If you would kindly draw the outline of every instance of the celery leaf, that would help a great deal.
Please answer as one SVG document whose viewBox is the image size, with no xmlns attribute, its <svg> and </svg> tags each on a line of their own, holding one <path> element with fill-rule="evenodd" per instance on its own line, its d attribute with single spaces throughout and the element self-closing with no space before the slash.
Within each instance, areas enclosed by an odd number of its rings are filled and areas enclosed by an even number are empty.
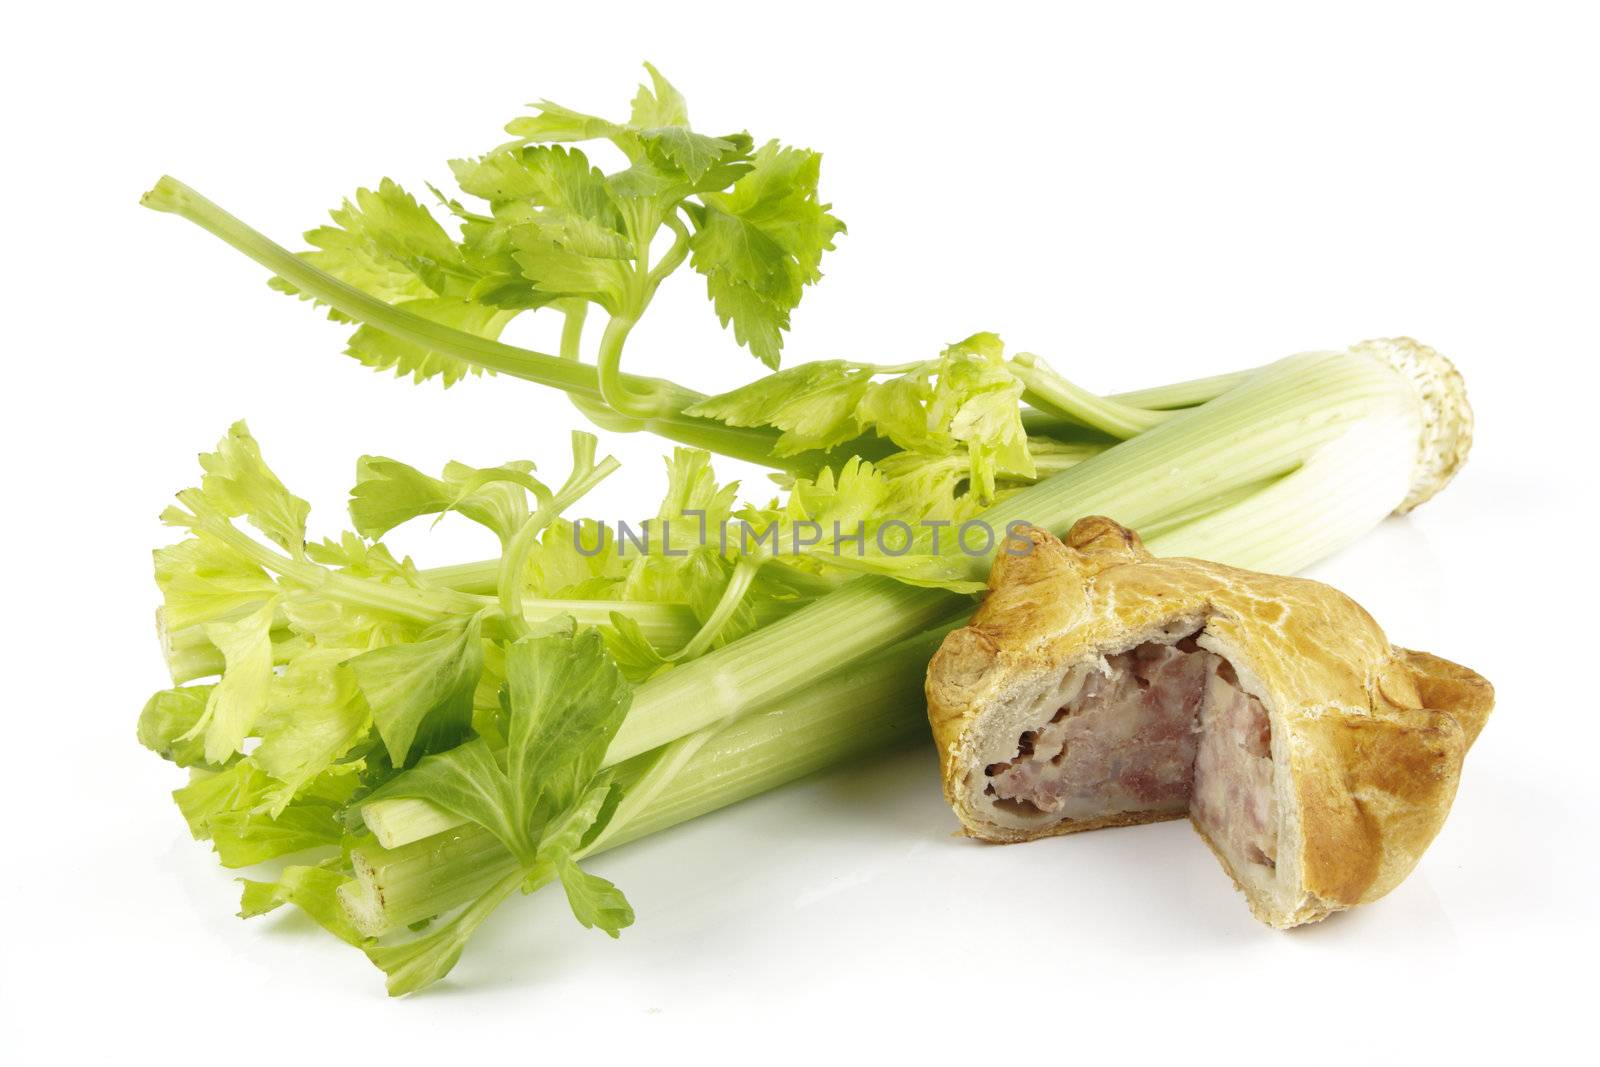
<svg viewBox="0 0 1600 1067">
<path fill-rule="evenodd" d="M 210 504 L 228 517 L 245 516 L 250 523 L 280 546 L 298 556 L 303 550 L 309 503 L 290 493 L 263 460 L 259 447 L 242 420 L 233 424 L 214 452 L 202 454 L 200 460 L 204 475 L 200 489 Z"/>
<path fill-rule="evenodd" d="M 635 620 L 619 612 L 612 612 L 610 617 L 611 625 L 601 630 L 608 652 L 628 680 L 636 685 L 670 667 L 670 663 L 648 640 Z"/>
<path fill-rule="evenodd" d="M 337 815 L 357 787 L 356 775 L 339 773 L 324 775 L 303 792 L 302 796 L 275 815 L 266 809 L 275 782 L 248 759 L 241 759 L 219 773 L 197 772 L 188 785 L 172 793 L 195 839 L 210 839 L 223 865 L 234 869 L 303 850 L 339 844 L 343 831 Z"/>
<path fill-rule="evenodd" d="M 414 753 L 434 753 L 459 743 L 470 727 L 474 693 L 483 667 L 480 615 L 440 623 L 416 641 L 374 649 L 346 661 L 370 710 L 375 726 L 395 766 L 403 766 Z"/>
<path fill-rule="evenodd" d="M 632 908 L 621 891 L 612 883 L 606 879 L 585 871 L 572 859 L 563 859 L 556 868 L 571 909 L 578 921 L 586 928 L 599 928 L 613 938 L 618 938 L 621 930 L 633 923 L 635 916 Z"/>
<path fill-rule="evenodd" d="M 403 796 L 424 799 L 488 829 L 528 866 L 535 861 L 546 819 L 578 801 L 599 768 L 604 752 L 626 713 L 631 696 L 627 682 L 605 652 L 600 634 L 590 629 L 573 637 L 558 633 L 521 639 L 506 650 L 506 744 L 502 762 L 483 739 L 478 739 L 427 757 L 374 792 L 372 799 Z"/>
<path fill-rule="evenodd" d="M 210 692 L 204 713 L 190 734 L 203 735 L 205 760 L 220 765 L 236 752 L 266 710 L 269 687 L 273 676 L 272 627 L 276 605 L 270 600 L 237 621 L 205 623 L 205 634 L 223 654 L 226 666 L 222 680 Z"/>
<path fill-rule="evenodd" d="M 527 791 L 538 789 L 557 812 L 574 803 L 596 771 L 631 702 L 631 688 L 604 651 L 603 641 L 597 631 L 587 630 L 571 638 L 557 635 L 519 641 L 507 651 L 506 668 L 511 715 L 508 736 L 508 774 Z"/>
<path fill-rule="evenodd" d="M 706 278 L 708 294 L 724 327 L 732 323 L 736 339 L 770 368 L 778 367 L 784 331 L 789 328 L 789 314 L 800 302 L 804 287 L 820 280 L 821 253 L 834 249 L 833 239 L 846 228 L 817 196 L 821 155 L 769 142 L 755 153 L 752 169 L 725 192 L 708 192 L 701 196 L 702 206 L 690 209 L 697 228 L 689 244 L 691 265 Z"/>
<path fill-rule="evenodd" d="M 350 880 L 348 876 L 325 866 L 290 865 L 285 867 L 275 881 L 267 882 L 241 878 L 241 898 L 240 917 L 249 918 L 267 913 L 286 903 L 297 906 L 325 929 L 352 945 L 359 945 L 365 940 L 352 924 L 343 905 L 336 895 L 339 887 Z"/>
<path fill-rule="evenodd" d="M 278 815 L 305 786 L 340 760 L 366 735 L 372 719 L 353 672 L 342 667 L 351 652 L 338 648 L 307 651 L 294 659 L 274 681 L 269 690 L 267 707 L 257 730 L 261 740 L 251 757 L 253 762 L 282 785 L 268 793 L 269 811 Z"/>
<path fill-rule="evenodd" d="M 493 288 L 488 271 L 446 232 L 430 212 L 400 186 L 385 177 L 376 190 L 362 188 L 330 214 L 335 225 L 315 228 L 304 235 L 312 250 L 300 254 L 307 263 L 364 292 L 434 322 L 486 338 L 495 339 L 515 312 L 476 300 L 484 288 Z M 483 369 L 462 359 L 406 341 L 368 326 L 360 326 L 352 335 L 346 352 L 373 369 L 392 369 L 419 382 L 438 376 L 446 386 Z M 272 284 L 279 291 L 299 295 L 291 284 L 278 277 Z M 541 298 L 516 305 L 537 306 Z M 330 317 L 345 322 L 344 316 L 331 311 Z"/>
<path fill-rule="evenodd" d="M 357 481 L 350 494 L 349 511 L 357 531 L 367 538 L 378 538 L 403 523 L 417 517 L 455 511 L 495 532 L 503 541 L 513 535 L 528 517 L 527 492 L 548 500 L 548 489 L 530 474 L 534 465 L 529 461 L 512 461 L 495 468 L 475 468 L 457 462 L 448 463 L 439 479 L 429 476 L 403 462 L 379 456 L 363 456 L 357 462 Z"/>
<path fill-rule="evenodd" d="M 708 398 L 688 408 L 685 414 L 716 419 L 735 427 L 771 426 L 783 430 L 775 449 L 775 455 L 790 456 L 812 449 L 828 449 L 860 434 L 858 411 L 872 384 L 872 369 L 837 360 L 808 362 L 767 375 L 733 391 Z"/>
<path fill-rule="evenodd" d="M 203 739 L 194 733 L 202 718 L 214 685 L 201 685 L 162 690 L 152 695 L 145 705 L 138 720 L 137 735 L 141 744 L 181 767 L 207 766 Z"/>
</svg>

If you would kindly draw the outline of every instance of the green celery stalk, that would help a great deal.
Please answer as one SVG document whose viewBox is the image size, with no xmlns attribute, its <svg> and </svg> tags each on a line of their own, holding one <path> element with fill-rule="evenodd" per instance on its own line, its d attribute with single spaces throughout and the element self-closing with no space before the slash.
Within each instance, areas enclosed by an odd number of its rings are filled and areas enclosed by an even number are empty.
<svg viewBox="0 0 1600 1067">
<path fill-rule="evenodd" d="M 596 366 L 516 347 L 447 327 L 399 309 L 309 265 L 176 179 L 164 175 L 140 201 L 146 207 L 176 215 L 195 223 L 309 295 L 348 316 L 422 347 L 446 352 L 490 370 L 557 388 L 584 402 L 605 403 Z M 650 417 L 633 419 L 626 428 L 648 430 L 673 441 L 765 465 L 792 469 L 774 459 L 775 430 L 734 428 L 713 420 L 688 417 L 680 413 L 705 396 L 665 380 L 620 374 L 620 381 L 631 392 L 657 397 L 657 409 Z M 797 473 L 813 473 L 819 464 L 814 457 L 802 459 L 791 468 Z"/>
<path fill-rule="evenodd" d="M 1120 440 L 1131 438 L 1173 417 L 1174 412 L 1136 408 L 1108 398 L 1102 398 L 1063 378 L 1032 354 L 1022 353 L 1012 359 L 1009 369 L 1025 385 L 1024 400 L 1040 411 L 1078 421 Z"/>
<path fill-rule="evenodd" d="M 652 410 L 622 414 L 606 406 L 601 369 L 572 358 L 527 350 L 430 321 L 374 297 L 316 268 L 182 183 L 165 175 L 140 200 L 143 206 L 184 217 L 289 282 L 297 289 L 355 320 L 415 344 L 497 372 L 566 391 L 590 421 L 618 433 L 644 430 L 683 444 L 806 476 L 855 456 L 874 461 L 894 451 L 893 444 L 869 433 L 824 452 L 807 452 L 790 458 L 775 454 L 778 432 L 768 427 L 739 428 L 682 413 L 705 396 L 662 379 L 609 372 L 624 397 L 648 396 Z M 1167 409 L 1198 405 L 1236 383 L 1238 375 L 1227 375 L 1104 399 L 1049 373 L 1047 383 L 1031 389 L 1029 398 L 1048 405 L 1048 410 L 1034 413 L 1031 429 L 1040 433 L 1046 425 L 1109 430 L 1116 437 L 1128 437 L 1166 419 Z M 1023 370 L 1045 383 L 1044 372 Z"/>
<path fill-rule="evenodd" d="M 1420 402 L 1413 385 L 1385 363 L 1362 353 L 1311 353 L 1279 361 L 1226 394 L 1012 496 L 983 513 L 982 519 L 999 532 L 1019 520 L 1061 532 L 1079 517 L 1100 512 L 1134 529 L 1247 486 L 1297 470 L 1325 447 L 1361 425 L 1394 424 L 1414 442 L 1420 433 Z M 888 578 L 863 576 L 776 623 L 645 683 L 636 692 L 632 709 L 607 754 L 607 764 L 619 763 L 799 687 L 824 671 L 875 652 L 938 623 L 960 600 L 949 592 L 905 585 Z M 1373 455 L 1354 481 L 1376 479 L 1385 493 L 1409 479 L 1416 462 L 1415 443 L 1410 450 Z M 1390 500 L 1367 494 L 1350 505 L 1344 526 L 1370 528 L 1402 502 L 1404 485 Z M 969 565 L 974 577 L 986 572 L 989 557 L 972 557 Z M 1237 562 L 1239 554 L 1222 544 L 1214 555 L 1224 562 Z M 1331 498 L 1328 504 L 1345 509 L 1343 498 Z"/>
<path fill-rule="evenodd" d="M 580 855 L 597 854 L 829 767 L 926 736 L 926 720 L 918 698 L 926 664 L 944 635 L 965 617 L 964 611 L 942 625 L 898 645 L 876 658 L 830 675 L 732 723 L 708 727 L 686 747 L 693 751 L 649 800 L 631 811 L 621 808 L 606 832 Z M 518 867 L 515 860 L 489 832 L 473 825 L 457 825 L 396 848 L 361 847 L 351 855 L 356 878 L 339 893 L 358 929 L 371 937 L 433 916 L 485 893 Z M 650 753 L 617 768 L 619 781 L 636 790 L 657 761 L 672 754 Z"/>
</svg>

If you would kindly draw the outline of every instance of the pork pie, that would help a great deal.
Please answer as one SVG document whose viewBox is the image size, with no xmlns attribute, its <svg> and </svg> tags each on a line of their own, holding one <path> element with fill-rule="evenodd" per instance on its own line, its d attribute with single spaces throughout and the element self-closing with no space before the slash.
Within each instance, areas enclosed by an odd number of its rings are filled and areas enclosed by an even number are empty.
<svg viewBox="0 0 1600 1067">
<path fill-rule="evenodd" d="M 947 799 L 970 835 L 997 843 L 1188 816 L 1264 923 L 1290 928 L 1383 896 L 1409 873 L 1442 825 L 1455 793 L 1464 755 L 1478 734 L 1494 702 L 1491 684 L 1471 670 L 1426 653 L 1392 647 L 1375 621 L 1348 597 L 1318 582 L 1250 572 L 1199 560 L 1154 558 L 1135 533 L 1104 517 L 1078 521 L 1064 542 L 1043 529 L 1027 530 L 1028 551 L 997 556 L 985 600 L 969 625 L 950 634 L 928 667 L 926 694 Z"/>
</svg>

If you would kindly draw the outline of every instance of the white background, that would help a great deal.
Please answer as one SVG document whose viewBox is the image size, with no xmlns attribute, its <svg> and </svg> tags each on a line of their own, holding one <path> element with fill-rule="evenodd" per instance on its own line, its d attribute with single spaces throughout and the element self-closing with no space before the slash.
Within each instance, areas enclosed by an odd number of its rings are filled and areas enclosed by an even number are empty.
<svg viewBox="0 0 1600 1067">
<path fill-rule="evenodd" d="M 891 1054 L 1087 1062 L 1225 1053 L 1236 1061 L 1535 1051 L 1571 1039 L 1588 1020 L 1594 950 L 1594 653 L 1574 637 L 1592 611 L 1593 434 L 1600 235 L 1596 23 L 1580 6 L 1292 5 L 444 4 L 201 6 L 172 3 L 12 9 L 5 35 L 5 534 L 4 935 L 0 939 L 0 1041 L 38 1061 L 77 1052 L 164 1054 L 172 1062 L 506 1057 L 686 1055 L 713 1060 Z M 423 466 L 529 457 L 561 467 L 574 414 L 558 396 L 517 380 L 470 381 L 445 392 L 376 375 L 339 355 L 342 331 L 265 288 L 263 271 L 193 227 L 137 208 L 138 194 L 169 171 L 288 244 L 357 184 L 449 180 L 444 160 L 489 148 L 522 103 L 545 95 L 582 109 L 622 114 L 646 57 L 679 84 L 701 129 L 742 129 L 825 150 L 824 190 L 851 228 L 796 317 L 789 358 L 914 359 L 977 329 L 993 329 L 1097 390 L 1129 388 L 1253 365 L 1299 350 L 1407 332 L 1459 362 L 1480 418 L 1472 461 L 1443 496 L 1313 571 L 1365 602 L 1398 642 L 1469 663 L 1498 684 L 1499 706 L 1473 753 L 1450 821 L 1410 881 L 1377 905 L 1286 936 L 1257 925 L 1187 825 L 1174 823 L 997 849 L 957 840 L 926 749 L 808 781 L 603 858 L 595 866 L 629 892 L 639 920 L 616 944 L 576 926 L 551 894 L 505 906 L 481 931 L 447 985 L 394 1003 L 365 959 L 291 917 L 240 922 L 232 877 L 185 834 L 167 793 L 182 776 L 134 743 L 135 714 L 165 677 L 154 639 L 148 550 L 172 537 L 154 518 L 231 420 L 245 416 L 289 486 L 312 501 L 315 533 L 336 532 L 356 455 L 387 453 Z M 688 271 L 664 288 L 630 346 L 629 366 L 714 391 L 758 372 L 720 328 Z M 607 437 L 626 469 L 596 497 L 596 514 L 635 515 L 659 496 L 661 443 Z M 398 544 L 425 565 L 489 551 L 449 525 Z M 551 338 L 531 319 L 508 336 L 538 348 Z"/>
</svg>

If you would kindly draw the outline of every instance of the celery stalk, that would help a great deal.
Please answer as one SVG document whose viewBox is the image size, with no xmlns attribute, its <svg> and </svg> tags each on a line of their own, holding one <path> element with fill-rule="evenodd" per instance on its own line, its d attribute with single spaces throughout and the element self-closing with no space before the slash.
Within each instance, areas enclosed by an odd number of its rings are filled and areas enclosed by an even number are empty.
<svg viewBox="0 0 1600 1067">
<path fill-rule="evenodd" d="M 1218 398 L 1012 496 L 981 515 L 998 532 L 1016 520 L 1060 531 L 1085 514 L 1103 513 L 1135 529 L 1246 486 L 1295 471 L 1353 429 L 1395 424 L 1394 436 L 1413 442 L 1408 449 L 1362 452 L 1369 464 L 1340 482 L 1373 479 L 1378 488 L 1348 508 L 1343 498 L 1330 495 L 1325 504 L 1341 517 L 1341 529 L 1370 528 L 1401 503 L 1415 463 L 1420 423 L 1419 398 L 1411 383 L 1385 363 L 1365 354 L 1313 353 L 1283 359 Z M 797 688 L 828 666 L 853 662 L 933 625 L 961 601 L 945 591 L 907 586 L 888 578 L 862 577 L 768 627 L 647 682 L 636 691 L 632 709 L 607 754 L 607 764 L 618 763 Z M 1220 543 L 1214 558 L 1237 563 L 1241 554 Z M 1341 465 L 1330 462 L 1312 467 L 1334 479 Z M 989 558 L 971 557 L 971 572 L 981 577 Z"/>
<path fill-rule="evenodd" d="M 925 736 L 926 722 L 919 693 L 927 662 L 944 634 L 964 619 L 964 612 L 868 661 L 822 679 L 733 722 L 707 727 L 701 744 L 656 795 L 634 814 L 622 808 L 604 834 L 583 855 L 603 852 L 831 766 Z M 431 917 L 482 894 L 516 868 L 516 861 L 489 832 L 473 825 L 460 825 L 396 848 L 362 847 L 351 856 L 356 878 L 341 889 L 341 898 L 361 932 L 374 936 Z M 650 753 L 616 768 L 623 783 L 635 782 L 647 774 L 658 754 Z"/>
<path fill-rule="evenodd" d="M 483 368 L 560 389 L 579 400 L 604 404 L 599 371 L 595 366 L 517 347 L 444 326 L 395 307 L 317 269 L 236 218 L 188 186 L 166 175 L 140 200 L 145 207 L 175 214 L 201 227 L 309 295 L 348 316 L 420 346 L 449 353 Z M 633 418 L 628 428 L 649 431 L 670 440 L 765 465 L 809 473 L 820 465 L 817 456 L 799 458 L 793 465 L 774 459 L 775 432 L 764 429 L 738 429 L 713 420 L 686 416 L 680 413 L 704 396 L 665 380 L 619 374 L 620 383 L 632 393 L 644 393 L 656 398 L 656 409 L 649 417 Z M 870 448 L 853 450 L 864 455 L 875 451 Z"/>
<path fill-rule="evenodd" d="M 597 426 L 619 432 L 649 431 L 672 441 L 805 476 L 857 456 L 873 461 L 894 451 L 890 443 L 869 433 L 827 451 L 783 457 L 775 447 L 779 434 L 768 427 L 739 428 L 716 420 L 685 415 L 685 410 L 706 397 L 666 380 L 626 374 L 559 356 L 520 348 L 433 322 L 379 299 L 315 267 L 174 178 L 163 176 L 140 200 L 148 208 L 176 215 L 206 230 L 306 294 L 355 320 L 427 349 L 439 351 L 484 369 L 563 390 Z M 1167 410 L 1204 402 L 1234 382 L 1237 376 L 1228 375 L 1117 397 L 1100 398 L 1052 375 L 1055 391 L 1044 390 L 1058 402 L 1071 390 L 1070 413 L 1057 410 L 1036 413 L 1035 426 L 1050 422 L 1096 427 L 1109 418 L 1122 438 L 1163 420 Z M 649 397 L 649 412 L 620 412 L 608 407 L 602 379 L 609 375 L 614 394 Z"/>
</svg>

